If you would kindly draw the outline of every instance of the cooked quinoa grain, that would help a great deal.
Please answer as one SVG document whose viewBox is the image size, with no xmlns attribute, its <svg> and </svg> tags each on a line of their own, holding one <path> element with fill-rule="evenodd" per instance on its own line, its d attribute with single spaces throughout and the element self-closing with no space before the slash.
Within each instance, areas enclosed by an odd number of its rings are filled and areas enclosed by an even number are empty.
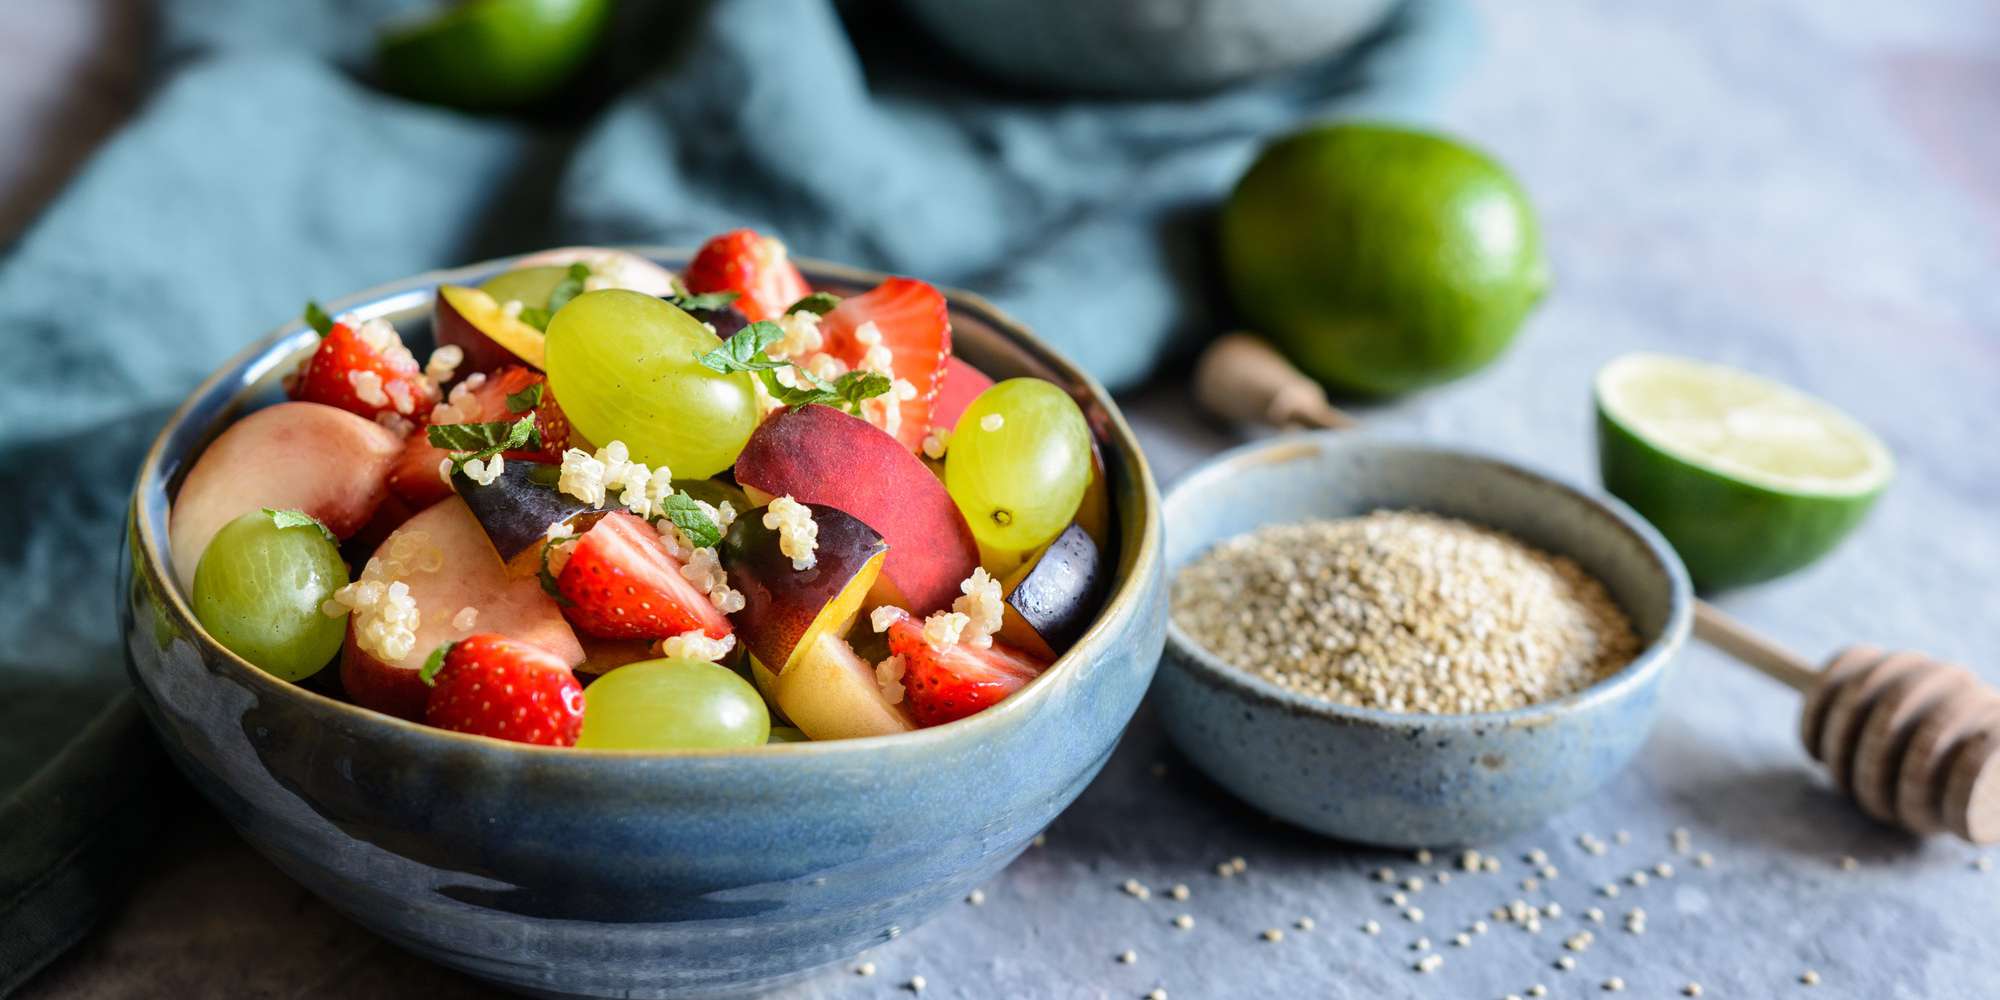
<svg viewBox="0 0 2000 1000">
<path fill-rule="evenodd" d="M 1637 636 L 1604 587 L 1571 560 L 1539 551 L 1501 533 L 1456 520 L 1417 512 L 1378 511 L 1363 517 L 1273 525 L 1222 543 L 1180 571 L 1172 591 L 1176 624 L 1221 659 L 1295 692 L 1354 706 L 1415 713 L 1452 714 L 1505 710 L 1560 698 L 1588 686 L 1628 663 L 1640 647 Z"/>
</svg>

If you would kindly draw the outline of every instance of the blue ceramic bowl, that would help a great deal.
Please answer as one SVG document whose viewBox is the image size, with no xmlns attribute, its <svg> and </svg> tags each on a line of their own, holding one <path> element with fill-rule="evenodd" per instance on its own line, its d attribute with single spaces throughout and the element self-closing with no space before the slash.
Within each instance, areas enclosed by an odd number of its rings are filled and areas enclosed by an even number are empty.
<svg viewBox="0 0 2000 1000">
<path fill-rule="evenodd" d="M 1363 514 L 1381 508 L 1425 510 L 1504 530 L 1536 547 L 1572 558 L 1602 582 L 1631 618 L 1645 646 L 1633 663 L 1590 688 L 1560 700 L 1511 711 L 1460 715 L 1415 715 L 1349 707 L 1297 694 L 1219 661 L 1176 627 L 1169 626 L 1166 657 L 1154 690 L 1155 705 L 1171 738 L 1196 765 L 1228 790 L 1273 816 L 1328 836 L 1388 846 L 1438 846 L 1485 841 L 1535 825 L 1594 792 L 1625 765 L 1642 745 L 1658 713 L 1661 682 L 1689 627 L 1692 599 L 1686 574 L 1672 550 L 1653 529 L 1617 501 L 1597 497 L 1507 462 L 1466 452 L 1384 441 L 1354 431 L 1279 437 L 1221 454 L 1171 488 L 1166 503 L 1169 575 L 1219 541 L 1272 523 Z"/>
<path fill-rule="evenodd" d="M 1104 764 L 1152 678 L 1165 631 L 1158 496 L 1136 442 L 1105 390 L 988 304 L 970 295 L 950 293 L 956 342 L 964 355 L 995 376 L 1038 374 L 1068 388 L 1084 407 L 1104 452 L 1120 539 L 1113 586 L 1097 624 L 1055 665 L 1001 706 L 957 723 L 894 737 L 672 754 L 541 748 L 436 730 L 387 717 L 275 679 L 226 651 L 201 631 L 169 568 L 166 512 L 180 475 L 208 439 L 245 409 L 276 398 L 276 382 L 314 343 L 312 331 L 290 325 L 255 344 L 203 384 L 168 423 L 141 467 L 131 509 L 121 606 L 131 674 L 146 713 L 177 765 L 259 851 L 324 899 L 396 944 L 511 989 L 551 996 L 683 997 L 744 994 L 768 988 L 892 938 L 995 874 L 1077 796 Z M 390 318 L 420 342 L 437 284 L 474 283 L 506 267 L 503 261 L 421 276 L 335 303 L 335 310 Z M 801 261 L 815 285 L 836 289 L 869 287 L 881 276 Z M 641 250 L 671 267 L 686 259 L 680 252 Z"/>
</svg>

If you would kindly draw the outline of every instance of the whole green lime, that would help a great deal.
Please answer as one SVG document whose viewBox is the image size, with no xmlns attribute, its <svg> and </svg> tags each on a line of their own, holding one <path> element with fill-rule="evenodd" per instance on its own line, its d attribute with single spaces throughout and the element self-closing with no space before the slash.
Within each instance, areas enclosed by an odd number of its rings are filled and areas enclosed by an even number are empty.
<svg viewBox="0 0 2000 1000">
<path fill-rule="evenodd" d="M 595 50 L 612 15 L 612 0 L 460 0 L 384 26 L 378 38 L 377 65 L 383 83 L 396 92 L 416 99 L 474 110 L 504 109 L 541 100 L 569 80 Z"/>
<path fill-rule="evenodd" d="M 1503 350 L 1550 283 L 1534 213 L 1522 188 L 1499 164 L 1480 152 L 1440 135 L 1384 124 L 1338 124 L 1315 127 L 1280 140 L 1266 149 L 1238 184 L 1223 213 L 1221 235 L 1223 266 L 1239 311 L 1308 374 L 1335 389 L 1377 396 L 1405 392 L 1459 377 L 1485 365 Z"/>
</svg>

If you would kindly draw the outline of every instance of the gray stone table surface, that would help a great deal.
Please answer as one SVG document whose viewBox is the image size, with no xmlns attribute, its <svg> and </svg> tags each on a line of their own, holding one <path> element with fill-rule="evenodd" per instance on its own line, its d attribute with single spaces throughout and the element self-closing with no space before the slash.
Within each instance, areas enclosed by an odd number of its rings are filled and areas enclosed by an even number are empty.
<svg viewBox="0 0 2000 1000">
<path fill-rule="evenodd" d="M 1537 199 L 1557 277 L 1555 292 L 1500 363 L 1476 378 L 1368 412 L 1372 426 L 1513 455 L 1580 482 L 1594 480 L 1586 385 L 1598 364 L 1632 348 L 1694 353 L 1770 373 L 1836 400 L 1883 435 L 1900 457 L 1900 479 L 1855 540 L 1809 572 L 1724 599 L 1726 608 L 1817 657 L 1855 639 L 1930 650 L 2000 681 L 2000 331 L 2000 13 L 1990 3 L 1838 4 L 1817 0 L 1693 0 L 1672 4 L 1484 3 L 1490 43 L 1448 109 L 1447 123 L 1511 163 Z M 1948 841 L 1921 842 L 1863 820 L 1810 765 L 1794 740 L 1794 694 L 1696 646 L 1681 657 L 1664 719 L 1638 763 L 1591 802 L 1507 843 L 1474 845 L 1504 858 L 1504 871 L 1429 882 L 1414 898 L 1424 923 L 1402 921 L 1368 873 L 1387 864 L 1404 877 L 1447 865 L 1317 839 L 1256 816 L 1189 769 L 1143 710 L 1107 770 L 1034 848 L 968 904 L 873 952 L 874 977 L 838 970 L 781 994 L 793 1000 L 891 996 L 921 974 L 931 997 L 1138 997 L 1159 986 L 1175 997 L 1437 997 L 1590 996 L 1615 974 L 1631 996 L 1672 997 L 1692 979 L 1711 997 L 1994 997 L 1992 959 L 2000 953 L 2000 872 L 1982 874 L 1976 850 Z M 252 854 L 206 810 L 190 807 L 124 912 L 25 991 L 27 996 L 474 997 L 484 987 L 411 958 L 331 912 Z M 1238 436 L 1198 422 L 1171 378 L 1128 401 L 1163 481 Z M 1499 922 L 1460 948 L 1452 936 L 1516 897 L 1564 907 L 1537 935 Z M 1593 905 L 1607 917 L 1573 972 L 1552 964 Z M 1676 873 L 1606 898 L 1597 887 L 1665 860 Z M 1524 891 L 1531 849 L 1545 849 L 1560 875 Z M 1715 859 L 1709 870 L 1669 849 L 1676 826 Z M 1631 835 L 1602 858 L 1579 850 L 1578 834 Z M 1420 935 L 1446 957 L 1435 974 L 1412 971 Z M 1245 873 L 1223 879 L 1214 866 L 1232 855 L 1248 860 Z M 1643 937 L 1621 930 L 1633 907 L 1650 915 Z M 1144 902 L 1118 889 L 1129 878 L 1153 888 Z"/>
</svg>

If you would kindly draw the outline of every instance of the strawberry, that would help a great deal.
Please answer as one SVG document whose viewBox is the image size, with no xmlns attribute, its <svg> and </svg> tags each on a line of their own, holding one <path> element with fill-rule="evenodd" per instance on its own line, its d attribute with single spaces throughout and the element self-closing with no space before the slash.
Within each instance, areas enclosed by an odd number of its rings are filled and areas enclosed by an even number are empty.
<svg viewBox="0 0 2000 1000">
<path fill-rule="evenodd" d="M 994 380 L 969 363 L 954 355 L 949 358 L 932 415 L 932 426 L 954 429 L 960 417 L 978 395 L 994 384 Z"/>
<path fill-rule="evenodd" d="M 451 396 L 452 409 L 459 411 L 439 423 L 476 423 L 517 420 L 520 416 L 509 409 L 506 398 L 538 383 L 543 386 L 541 398 L 535 409 L 542 447 L 532 451 L 509 451 L 505 458 L 558 463 L 570 435 L 569 424 L 542 374 L 520 366 L 507 366 L 484 376 L 472 375 Z M 439 475 L 440 464 L 450 453 L 431 445 L 423 426 L 405 440 L 403 449 L 388 477 L 390 489 L 407 504 L 420 509 L 448 496 L 452 490 Z M 429 424 L 431 413 L 426 410 L 420 423 Z"/>
<path fill-rule="evenodd" d="M 924 638 L 922 622 L 904 613 L 890 625 L 886 633 L 890 651 L 904 658 L 905 707 L 921 726 L 934 726 L 964 718 L 998 703 L 1038 675 L 1049 663 L 996 641 L 986 648 L 959 642 L 937 650 Z"/>
<path fill-rule="evenodd" d="M 582 685 L 561 658 L 534 644 L 488 633 L 471 636 L 448 646 L 435 673 L 427 665 L 424 679 L 431 685 L 422 721 L 437 728 L 519 742 L 555 746 L 573 746 L 582 728 L 585 697 Z"/>
<path fill-rule="evenodd" d="M 861 367 L 871 346 L 857 335 L 863 324 L 872 322 L 881 335 L 880 345 L 892 352 L 890 366 L 893 376 L 915 387 L 915 396 L 901 402 L 901 419 L 895 435 L 910 451 L 918 452 L 929 429 L 951 350 L 950 327 L 946 300 L 933 286 L 918 280 L 893 276 L 868 292 L 847 298 L 825 316 L 821 325 L 826 351 L 852 368 Z"/>
<path fill-rule="evenodd" d="M 438 400 L 440 394 L 391 327 L 384 324 L 335 322 L 302 367 L 290 387 L 291 398 L 334 406 L 373 420 L 388 413 L 409 420 L 420 420 Z"/>
<path fill-rule="evenodd" d="M 749 229 L 737 229 L 712 238 L 701 247 L 682 275 L 689 291 L 697 294 L 735 291 L 740 295 L 733 305 L 751 321 L 774 319 L 812 291 L 780 242 Z"/>
<path fill-rule="evenodd" d="M 681 572 L 682 565 L 651 525 L 627 512 L 609 512 L 576 541 L 556 581 L 559 590 L 569 603 L 563 612 L 578 629 L 601 638 L 666 638 L 697 629 L 718 640 L 733 633 L 729 621 Z"/>
</svg>

